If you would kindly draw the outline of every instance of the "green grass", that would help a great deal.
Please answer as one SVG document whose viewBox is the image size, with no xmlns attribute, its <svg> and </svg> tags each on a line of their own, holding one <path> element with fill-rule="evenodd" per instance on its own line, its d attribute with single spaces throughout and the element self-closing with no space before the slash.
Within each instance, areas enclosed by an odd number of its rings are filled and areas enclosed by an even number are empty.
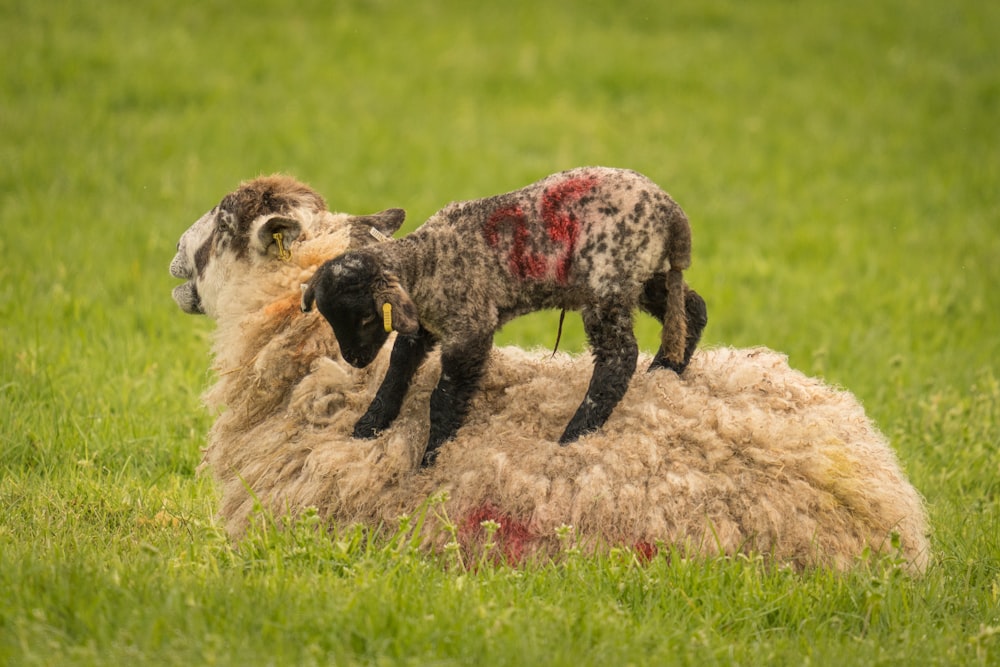
<svg viewBox="0 0 1000 667">
<path fill-rule="evenodd" d="M 984 2 L 631 2 L 464 3 L 318 2 L 43 2 L 8 0 L 0 5 L 0 549 L 0 664 L 1000 664 L 1000 152 L 1000 4 Z M 197 396 L 208 383 L 210 322 L 182 315 L 170 300 L 167 268 L 180 232 L 242 179 L 282 170 L 314 184 L 336 209 L 360 213 L 404 205 L 411 228 L 448 201 L 504 192 L 560 169 L 586 164 L 632 167 L 660 182 L 688 211 L 696 238 L 690 280 L 710 304 L 706 345 L 764 345 L 788 353 L 792 365 L 854 391 L 890 438 L 914 484 L 929 500 L 935 558 L 925 578 L 908 581 L 886 562 L 843 574 L 770 570 L 754 559 L 696 561 L 675 556 L 639 567 L 628 553 L 515 570 L 486 563 L 468 566 L 414 552 L 401 536 L 377 537 L 343 525 L 330 540 L 306 525 L 279 532 L 265 518 L 244 545 L 229 545 L 215 521 L 216 491 L 196 470 L 210 421 Z M 498 341 L 551 347 L 558 315 L 545 313 L 510 324 Z M 585 349 L 578 319 L 570 315 L 562 348 Z M 638 326 L 642 347 L 656 347 L 656 328 L 645 318 Z"/>
</svg>

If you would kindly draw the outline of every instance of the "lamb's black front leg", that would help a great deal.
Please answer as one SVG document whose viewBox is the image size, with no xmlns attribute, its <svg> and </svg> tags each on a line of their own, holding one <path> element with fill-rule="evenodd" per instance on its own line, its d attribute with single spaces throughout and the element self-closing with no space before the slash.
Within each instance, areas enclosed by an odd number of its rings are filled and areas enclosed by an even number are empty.
<svg viewBox="0 0 1000 667">
<path fill-rule="evenodd" d="M 572 443 L 582 435 L 595 431 L 603 425 L 626 392 L 636 367 L 638 350 L 632 327 L 632 317 L 630 309 L 613 305 L 604 307 L 590 308 L 583 310 L 583 321 L 595 360 L 594 372 L 584 399 L 559 440 L 562 445 Z"/>
<path fill-rule="evenodd" d="M 353 438 L 371 439 L 387 428 L 398 415 L 410 384 L 415 373 L 436 341 L 432 334 L 422 328 L 416 336 L 397 335 L 391 354 L 387 373 L 366 413 L 359 419 L 354 428 Z"/>
<path fill-rule="evenodd" d="M 464 341 L 458 345 L 443 344 L 441 362 L 442 370 L 440 379 L 430 398 L 430 432 L 421 467 L 433 466 L 442 444 L 453 438 L 467 414 L 472 396 L 479 387 L 492 345 L 492 335 L 472 341 Z"/>
</svg>

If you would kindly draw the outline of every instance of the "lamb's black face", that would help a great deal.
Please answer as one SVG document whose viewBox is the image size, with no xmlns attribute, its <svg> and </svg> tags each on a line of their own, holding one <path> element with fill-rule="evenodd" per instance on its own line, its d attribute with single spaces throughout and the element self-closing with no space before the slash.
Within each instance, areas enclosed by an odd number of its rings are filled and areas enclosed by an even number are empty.
<svg viewBox="0 0 1000 667">
<path fill-rule="evenodd" d="M 379 275 L 371 260 L 349 254 L 325 263 L 317 272 L 312 281 L 317 308 L 331 326 L 338 341 L 342 355 L 347 362 L 357 368 L 364 368 L 373 361 L 388 338 L 381 313 L 377 309 L 373 294 L 373 286 Z"/>
<path fill-rule="evenodd" d="M 337 338 L 344 359 L 353 366 L 357 368 L 363 368 L 370 364 L 378 354 L 388 337 L 381 323 L 381 317 L 371 308 L 371 314 L 362 317 L 355 313 L 350 313 L 345 317 L 334 318 L 324 315 L 331 325 Z"/>
</svg>

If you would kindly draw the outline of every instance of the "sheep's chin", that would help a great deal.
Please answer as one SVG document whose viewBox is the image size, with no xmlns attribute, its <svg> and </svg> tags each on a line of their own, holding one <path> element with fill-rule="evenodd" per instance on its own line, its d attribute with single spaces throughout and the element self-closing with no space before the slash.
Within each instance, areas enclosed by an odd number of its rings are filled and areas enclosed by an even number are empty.
<svg viewBox="0 0 1000 667">
<path fill-rule="evenodd" d="M 201 301 L 200 296 L 193 281 L 188 281 L 176 287 L 172 290 L 172 296 L 174 300 L 183 312 L 190 314 L 205 314 Z"/>
</svg>

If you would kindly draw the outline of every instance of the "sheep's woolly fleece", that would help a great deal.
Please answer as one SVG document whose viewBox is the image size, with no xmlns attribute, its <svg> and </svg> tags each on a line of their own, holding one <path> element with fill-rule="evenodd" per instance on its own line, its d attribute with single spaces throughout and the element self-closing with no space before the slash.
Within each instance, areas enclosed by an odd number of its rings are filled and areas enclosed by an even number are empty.
<svg viewBox="0 0 1000 667">
<path fill-rule="evenodd" d="M 784 355 L 765 349 L 699 349 L 682 377 L 670 372 L 636 373 L 621 403 L 601 430 L 563 448 L 555 440 L 587 388 L 591 358 L 506 347 L 493 349 L 481 391 L 474 398 L 467 421 L 430 469 L 418 468 L 428 429 L 426 407 L 441 366 L 435 352 L 418 373 L 397 421 L 376 440 L 352 440 L 351 429 L 370 402 L 387 368 L 389 344 L 369 368 L 354 370 L 341 359 L 331 330 L 319 314 L 298 312 L 300 285 L 334 249 L 330 234 L 301 237 L 290 264 L 276 259 L 273 272 L 255 272 L 227 297 L 247 296 L 248 309 L 240 315 L 233 302 L 219 319 L 214 348 L 218 382 L 204 394 L 207 405 L 219 410 L 203 460 L 221 487 L 221 517 L 233 539 L 245 533 L 258 502 L 273 513 L 295 515 L 310 507 L 337 524 L 394 525 L 403 515 L 418 515 L 434 497 L 453 523 L 463 548 L 475 554 L 486 538 L 485 520 L 501 525 L 492 539 L 509 562 L 560 554 L 567 525 L 583 550 L 628 546 L 647 557 L 666 547 L 707 555 L 757 552 L 779 564 L 849 568 L 868 552 L 898 554 L 912 573 L 924 572 L 929 558 L 927 517 L 921 497 L 904 475 L 893 451 L 854 396 L 790 368 Z M 421 538 L 425 548 L 440 549 L 453 537 L 440 520 L 426 520 Z"/>
</svg>

